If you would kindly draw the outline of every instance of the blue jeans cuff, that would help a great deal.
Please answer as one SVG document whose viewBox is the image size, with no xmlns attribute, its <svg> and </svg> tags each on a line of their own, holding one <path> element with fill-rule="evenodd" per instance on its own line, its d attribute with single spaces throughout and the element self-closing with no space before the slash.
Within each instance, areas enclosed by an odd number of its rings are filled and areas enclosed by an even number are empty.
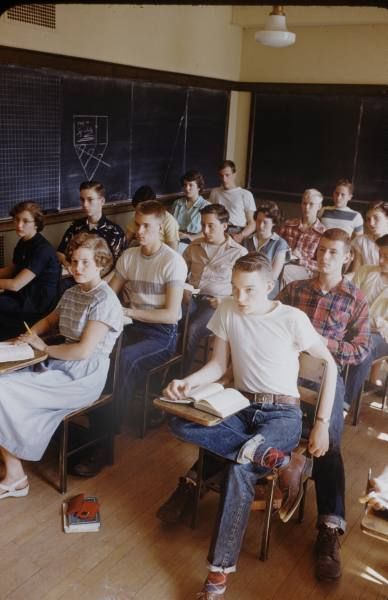
<svg viewBox="0 0 388 600">
<path fill-rule="evenodd" d="M 264 438 L 260 433 L 247 441 L 240 449 L 236 459 L 236 462 L 240 464 L 247 464 L 254 461 L 253 459 L 258 447 L 263 444 Z"/>
<path fill-rule="evenodd" d="M 334 525 L 339 531 L 341 535 L 345 533 L 346 529 L 346 522 L 342 517 L 335 515 L 320 515 L 319 514 L 317 523 L 317 527 L 318 529 L 321 524 L 327 524 Z"/>
<path fill-rule="evenodd" d="M 229 567 L 215 566 L 208 562 L 208 570 L 211 572 L 221 572 L 226 574 L 236 572 L 236 565 L 231 566 Z"/>
</svg>

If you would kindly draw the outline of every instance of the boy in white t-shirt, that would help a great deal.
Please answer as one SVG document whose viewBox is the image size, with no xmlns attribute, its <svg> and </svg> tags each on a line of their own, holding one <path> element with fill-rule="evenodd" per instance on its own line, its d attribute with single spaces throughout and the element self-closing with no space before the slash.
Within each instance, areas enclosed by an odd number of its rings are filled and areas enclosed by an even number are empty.
<svg viewBox="0 0 388 600">
<path fill-rule="evenodd" d="M 252 253 L 237 259 L 232 274 L 233 298 L 227 299 L 219 306 L 207 326 L 216 336 L 212 358 L 202 369 L 182 380 L 173 380 L 163 393 L 171 399 L 177 400 L 187 395 L 193 387 L 213 382 L 225 375 L 231 357 L 235 387 L 250 399 L 251 405 L 210 429 L 175 417 L 171 421 L 171 429 L 177 437 L 200 446 L 230 460 L 221 496 L 219 513 L 208 556 L 209 575 L 199 596 L 202 600 L 222 599 L 225 590 L 227 573 L 236 571 L 236 565 L 248 519 L 257 481 L 274 469 L 279 469 L 279 485 L 284 497 L 279 515 L 286 522 L 295 512 L 303 492 L 303 483 L 309 474 L 310 464 L 304 456 L 292 452 L 299 442 L 301 431 L 301 417 L 297 385 L 299 352 L 306 351 L 316 357 L 327 361 L 328 367 L 317 420 L 309 438 L 309 450 L 312 456 L 322 456 L 328 450 L 328 431 L 326 423 L 330 417 L 334 396 L 337 371 L 333 358 L 306 316 L 302 311 L 268 299 L 273 283 L 270 262 L 263 255 Z"/>
<path fill-rule="evenodd" d="M 234 162 L 230 160 L 225 160 L 220 166 L 219 171 L 219 175 L 221 186 L 213 189 L 210 194 L 209 199 L 209 203 L 223 204 L 228 211 L 230 219 L 228 232 L 236 242 L 242 244 L 244 240 L 250 236 L 256 229 L 254 214 L 256 210 L 256 206 L 254 198 L 251 192 L 236 185 L 236 167 Z"/>
</svg>

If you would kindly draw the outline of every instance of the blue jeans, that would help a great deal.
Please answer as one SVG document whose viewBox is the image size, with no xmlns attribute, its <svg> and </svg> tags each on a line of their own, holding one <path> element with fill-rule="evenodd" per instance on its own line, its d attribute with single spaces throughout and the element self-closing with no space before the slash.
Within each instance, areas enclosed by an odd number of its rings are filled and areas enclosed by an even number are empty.
<svg viewBox="0 0 388 600">
<path fill-rule="evenodd" d="M 215 311 L 215 309 L 211 307 L 207 299 L 194 298 L 190 304 L 190 314 L 187 347 L 184 368 L 184 374 L 189 373 L 193 364 L 196 352 L 200 342 L 203 338 L 211 334 L 210 330 L 207 328 L 207 324 Z"/>
<path fill-rule="evenodd" d="M 269 473 L 270 469 L 244 460 L 243 455 L 244 446 L 254 444 L 264 454 L 268 448 L 276 448 L 287 453 L 291 452 L 298 444 L 301 432 L 301 412 L 299 407 L 290 405 L 267 405 L 254 404 L 226 419 L 220 424 L 213 427 L 204 427 L 175 417 L 170 420 L 170 428 L 178 438 L 197 445 L 234 462 L 229 464 L 223 483 L 217 519 L 208 556 L 211 571 L 234 572 L 248 521 L 251 505 L 255 492 L 255 485 L 259 479 Z"/>
<path fill-rule="evenodd" d="M 362 386 L 368 374 L 372 364 L 372 362 L 384 356 L 388 355 L 388 344 L 379 333 L 372 333 L 371 338 L 371 346 L 369 354 L 363 362 L 357 365 L 351 365 L 349 369 L 346 385 L 345 401 L 349 408 L 361 392 Z"/>
<path fill-rule="evenodd" d="M 171 357 L 176 352 L 177 338 L 177 325 L 146 323 L 136 321 L 124 328 L 123 346 L 120 354 L 119 375 L 121 402 L 122 407 L 132 399 L 136 388 L 143 380 L 149 370 L 160 365 Z"/>
<path fill-rule="evenodd" d="M 345 477 L 343 461 L 340 447 L 342 434 L 344 423 L 343 413 L 344 391 L 344 384 L 341 376 L 338 375 L 334 402 L 329 427 L 329 450 L 325 455 L 319 458 L 314 458 L 313 473 L 313 478 L 315 482 L 318 516 L 317 526 L 323 523 L 330 523 L 334 525 L 343 533 L 346 527 L 345 516 Z"/>
</svg>

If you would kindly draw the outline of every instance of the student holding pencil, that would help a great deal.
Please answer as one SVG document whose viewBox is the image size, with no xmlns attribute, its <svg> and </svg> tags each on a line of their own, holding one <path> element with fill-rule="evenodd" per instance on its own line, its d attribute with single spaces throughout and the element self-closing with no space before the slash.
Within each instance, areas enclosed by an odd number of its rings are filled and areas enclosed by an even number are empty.
<svg viewBox="0 0 388 600">
<path fill-rule="evenodd" d="M 113 258 L 105 240 L 96 235 L 81 233 L 73 238 L 67 252 L 67 258 L 77 284 L 65 292 L 54 311 L 30 328 L 27 320 L 25 324 L 26 332 L 19 336 L 17 342 L 26 342 L 33 348 L 47 352 L 48 360 L 35 366 L 1 376 L 0 399 L 0 453 L 5 466 L 5 475 L 0 484 L 0 499 L 26 496 L 30 490 L 21 460 L 40 460 L 54 432 L 64 417 L 71 412 L 92 404 L 102 392 L 109 368 L 109 356 L 123 325 L 121 305 L 115 293 L 101 277 L 101 272 L 112 264 Z M 66 342 L 48 346 L 41 336 L 57 326 Z"/>
</svg>

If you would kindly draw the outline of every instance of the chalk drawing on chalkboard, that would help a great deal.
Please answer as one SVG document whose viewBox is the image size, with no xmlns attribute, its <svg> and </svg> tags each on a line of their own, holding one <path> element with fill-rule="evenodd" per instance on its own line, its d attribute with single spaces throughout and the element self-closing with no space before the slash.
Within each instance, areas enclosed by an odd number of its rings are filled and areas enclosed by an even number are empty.
<svg viewBox="0 0 388 600">
<path fill-rule="evenodd" d="M 101 163 L 109 168 L 111 165 L 106 162 L 103 159 L 108 143 L 108 116 L 96 115 L 73 115 L 73 145 L 78 158 L 88 181 L 92 180 Z"/>
</svg>

